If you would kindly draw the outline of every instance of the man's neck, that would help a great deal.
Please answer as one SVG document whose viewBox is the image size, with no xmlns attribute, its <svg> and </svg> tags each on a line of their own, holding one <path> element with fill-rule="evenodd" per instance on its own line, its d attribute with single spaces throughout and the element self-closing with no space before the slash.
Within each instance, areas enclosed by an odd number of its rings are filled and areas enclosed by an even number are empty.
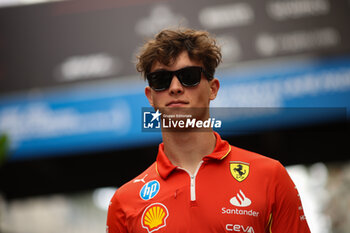
<svg viewBox="0 0 350 233">
<path fill-rule="evenodd" d="M 207 155 L 212 153 L 215 147 L 216 143 L 216 138 L 212 130 L 208 132 L 163 132 L 164 152 L 165 154 L 174 165 L 185 169 L 192 174 L 194 174 L 199 164 L 203 157 Z"/>
</svg>

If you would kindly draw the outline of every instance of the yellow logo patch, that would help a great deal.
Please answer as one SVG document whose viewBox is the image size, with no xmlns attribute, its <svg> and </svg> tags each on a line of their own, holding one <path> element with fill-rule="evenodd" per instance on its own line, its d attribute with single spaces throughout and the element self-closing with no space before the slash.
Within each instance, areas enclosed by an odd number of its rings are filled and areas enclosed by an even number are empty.
<svg viewBox="0 0 350 233">
<path fill-rule="evenodd" d="M 166 226 L 166 220 L 169 215 L 169 213 L 167 209 L 163 204 L 159 203 L 154 203 L 147 207 L 143 213 L 141 220 L 142 227 L 146 229 L 149 233 L 151 233 L 160 229 L 161 228 Z"/>
<path fill-rule="evenodd" d="M 230 170 L 232 175 L 237 181 L 241 182 L 243 181 L 248 177 L 250 169 L 249 168 L 249 163 L 242 162 L 238 161 L 231 161 L 230 164 Z"/>
</svg>

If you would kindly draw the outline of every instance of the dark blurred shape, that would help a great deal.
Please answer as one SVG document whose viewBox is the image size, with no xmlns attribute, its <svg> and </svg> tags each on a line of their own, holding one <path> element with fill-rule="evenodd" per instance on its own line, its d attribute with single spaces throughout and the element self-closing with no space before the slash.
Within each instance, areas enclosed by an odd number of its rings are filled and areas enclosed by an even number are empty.
<svg viewBox="0 0 350 233">
<path fill-rule="evenodd" d="M 4 163 L 6 162 L 8 153 L 9 145 L 9 140 L 8 136 L 7 136 L 4 134 L 0 134 L 0 169 L 3 164 Z"/>
</svg>

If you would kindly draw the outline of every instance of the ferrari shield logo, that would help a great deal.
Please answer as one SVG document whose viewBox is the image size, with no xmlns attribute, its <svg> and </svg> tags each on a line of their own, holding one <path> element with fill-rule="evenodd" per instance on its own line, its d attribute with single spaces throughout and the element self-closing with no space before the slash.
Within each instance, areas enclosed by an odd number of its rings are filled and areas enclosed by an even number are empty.
<svg viewBox="0 0 350 233">
<path fill-rule="evenodd" d="M 238 161 L 232 161 L 234 162 L 230 162 L 230 170 L 232 175 L 237 181 L 241 182 L 245 180 L 248 177 L 249 173 L 249 163 L 246 163 Z"/>
</svg>

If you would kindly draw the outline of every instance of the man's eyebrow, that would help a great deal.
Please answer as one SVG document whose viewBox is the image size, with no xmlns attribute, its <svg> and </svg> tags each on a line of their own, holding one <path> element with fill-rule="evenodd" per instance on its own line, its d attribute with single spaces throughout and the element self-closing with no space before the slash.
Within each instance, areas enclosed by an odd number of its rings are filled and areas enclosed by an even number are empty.
<svg viewBox="0 0 350 233">
<path fill-rule="evenodd" d="M 170 71 L 164 68 L 159 68 L 151 72 L 165 71 Z"/>
<path fill-rule="evenodd" d="M 156 69 L 150 73 L 161 71 L 167 71 L 174 72 L 165 68 L 159 68 L 157 69 Z M 175 70 L 175 71 L 184 69 L 185 68 L 192 67 L 192 65 L 187 65 L 179 69 Z"/>
</svg>

